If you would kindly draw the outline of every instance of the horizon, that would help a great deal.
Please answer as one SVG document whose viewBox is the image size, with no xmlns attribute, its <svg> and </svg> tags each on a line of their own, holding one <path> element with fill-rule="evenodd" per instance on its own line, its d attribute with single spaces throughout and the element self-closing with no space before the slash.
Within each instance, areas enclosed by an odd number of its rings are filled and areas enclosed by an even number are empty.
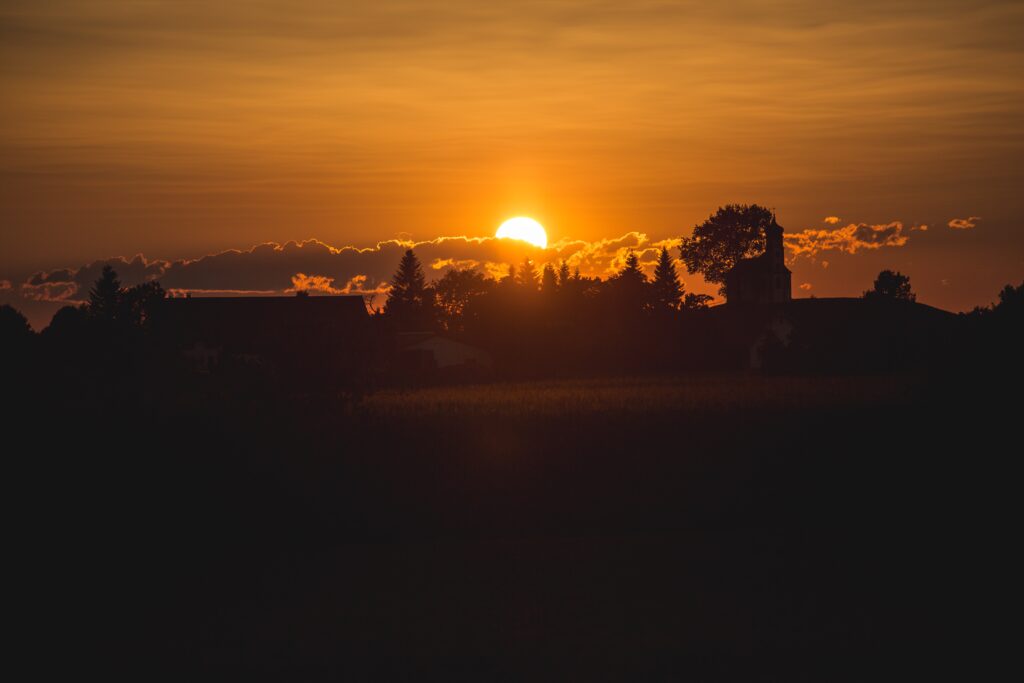
<svg viewBox="0 0 1024 683">
<path fill-rule="evenodd" d="M 710 295 L 712 307 L 725 303 L 717 284 L 706 282 L 700 273 L 688 274 L 679 257 L 678 239 L 653 240 L 641 232 L 631 232 L 617 238 L 588 242 L 581 240 L 560 240 L 543 248 L 510 238 L 450 236 L 419 242 L 402 239 L 385 240 L 368 247 L 348 246 L 336 247 L 315 239 L 277 243 L 272 242 L 190 258 L 173 259 L 146 258 L 142 253 L 99 259 L 75 267 L 36 271 L 19 283 L 0 279 L 0 303 L 15 305 L 37 332 L 45 328 L 56 311 L 67 305 L 77 306 L 87 303 L 89 288 L 106 264 L 115 268 L 126 287 L 153 280 L 163 283 L 170 296 L 283 296 L 302 291 L 312 295 L 356 295 L 370 297 L 376 307 L 386 301 L 390 280 L 406 247 L 425 253 L 424 268 L 428 282 L 436 282 L 451 268 L 474 269 L 495 280 L 505 276 L 509 265 L 514 266 L 529 257 L 539 269 L 548 264 L 579 267 L 582 276 L 606 279 L 617 274 L 629 252 L 638 254 L 643 272 L 651 279 L 661 246 L 669 248 L 686 292 Z M 783 234 L 786 239 L 786 262 L 791 268 L 805 262 L 826 271 L 833 263 L 819 254 L 855 255 L 905 245 L 913 233 L 928 233 L 928 226 L 905 226 L 900 222 L 874 226 L 851 224 L 843 226 L 825 219 L 823 229 Z M 794 271 L 792 298 L 856 298 L 869 288 L 876 272 L 867 274 L 859 289 L 846 290 L 842 286 L 817 289 Z M 919 302 L 956 313 L 993 304 L 1001 288 L 1010 281 L 994 287 L 988 299 L 949 309 L 928 297 L 936 291 L 933 287 L 922 296 L 918 291 Z M 871 259 L 885 271 L 888 259 Z M 238 262 L 245 259 L 253 260 L 251 267 Z M 917 292 L 918 281 L 911 280 Z"/>
</svg>

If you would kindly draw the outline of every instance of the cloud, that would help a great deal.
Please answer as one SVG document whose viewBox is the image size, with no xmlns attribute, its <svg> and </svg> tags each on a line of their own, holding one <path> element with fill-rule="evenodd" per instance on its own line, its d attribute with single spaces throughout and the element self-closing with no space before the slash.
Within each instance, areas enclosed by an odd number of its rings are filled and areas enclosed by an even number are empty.
<svg viewBox="0 0 1024 683">
<path fill-rule="evenodd" d="M 77 297 L 79 290 L 78 284 L 74 282 L 46 282 L 38 284 L 26 283 L 19 288 L 19 292 L 24 298 L 36 301 L 76 303 L 82 302 Z"/>
<path fill-rule="evenodd" d="M 948 228 L 959 230 L 969 230 L 975 228 L 978 222 L 982 218 L 978 216 L 970 216 L 967 218 L 953 218 L 948 223 Z"/>
<path fill-rule="evenodd" d="M 303 273 L 298 273 L 292 277 L 292 287 L 287 290 L 289 292 L 308 292 L 313 291 L 328 294 L 342 294 L 341 290 L 333 287 L 334 278 L 316 275 L 307 275 Z"/>
<path fill-rule="evenodd" d="M 344 286 L 339 288 L 334 286 L 335 278 L 319 275 L 307 275 L 303 273 L 298 273 L 292 277 L 292 287 L 284 290 L 284 293 L 309 292 L 333 295 L 369 295 L 374 296 L 386 294 L 390 287 L 390 283 L 380 282 L 375 286 L 368 286 L 368 275 L 358 274 L 348 279 Z"/>
<path fill-rule="evenodd" d="M 508 264 L 517 265 L 529 257 L 538 268 L 563 262 L 589 276 L 607 277 L 621 268 L 630 250 L 637 255 L 647 272 L 652 272 L 662 245 L 674 249 L 679 240 L 652 241 L 646 234 L 633 231 L 616 238 L 593 241 L 563 240 L 542 249 L 520 241 L 487 237 L 443 237 L 417 242 L 401 239 L 383 241 L 366 248 L 351 246 L 336 247 L 316 239 L 295 242 L 258 244 L 247 249 L 233 249 L 196 258 L 172 261 L 147 258 L 140 254 L 131 258 L 117 257 L 83 265 L 35 273 L 17 287 L 22 298 L 59 303 L 76 303 L 83 299 L 105 265 L 113 266 L 125 286 L 158 279 L 172 296 L 262 296 L 307 291 L 314 294 L 344 294 L 384 296 L 390 286 L 390 280 L 405 250 L 413 247 L 429 279 L 438 279 L 450 268 L 477 268 L 489 276 L 499 278 L 508 273 Z"/>
<path fill-rule="evenodd" d="M 19 292 L 23 297 L 38 301 L 49 301 L 73 303 L 84 300 L 91 286 L 100 276 L 104 267 L 109 264 L 116 270 L 122 283 L 128 286 L 151 280 L 158 280 L 167 272 L 171 262 L 159 260 L 149 261 L 140 253 L 131 258 L 119 257 L 97 261 L 75 268 L 63 268 L 50 271 L 37 272 L 20 285 Z"/>
<path fill-rule="evenodd" d="M 912 231 L 916 231 L 925 232 L 929 230 L 929 226 L 926 224 L 919 224 L 921 225 L 913 226 L 909 229 Z"/>
<path fill-rule="evenodd" d="M 785 246 L 789 248 L 794 258 L 802 255 L 812 257 L 820 252 L 834 250 L 855 255 L 860 250 L 875 250 L 884 247 L 903 247 L 909 238 L 905 233 L 903 222 L 895 221 L 890 223 L 873 225 L 862 223 L 851 223 L 844 227 L 829 230 L 807 229 L 801 232 L 784 234 Z"/>
<path fill-rule="evenodd" d="M 831 225 L 836 225 L 840 223 L 842 219 L 837 216 L 828 216 L 823 219 L 823 221 Z"/>
<path fill-rule="evenodd" d="M 799 289 L 806 291 L 808 291 L 812 289 L 812 284 L 806 282 L 799 285 Z"/>
<path fill-rule="evenodd" d="M 466 269 L 472 269 L 477 268 L 480 264 L 479 262 L 473 259 L 468 259 L 458 260 L 449 258 L 447 259 L 443 259 L 437 258 L 431 264 L 431 268 L 435 270 L 442 270 L 447 268 Z"/>
</svg>

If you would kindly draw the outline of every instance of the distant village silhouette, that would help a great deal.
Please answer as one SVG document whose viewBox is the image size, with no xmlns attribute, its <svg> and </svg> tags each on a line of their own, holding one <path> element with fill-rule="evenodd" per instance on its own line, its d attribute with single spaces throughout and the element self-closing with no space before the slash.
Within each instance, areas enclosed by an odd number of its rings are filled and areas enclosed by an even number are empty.
<svg viewBox="0 0 1024 683">
<path fill-rule="evenodd" d="M 61 356 L 61 347 L 86 347 L 100 339 L 119 338 L 119 345 L 146 346 L 149 362 L 157 356 L 184 371 L 202 374 L 260 374 L 303 388 L 357 388 L 361 393 L 377 386 L 420 383 L 650 371 L 883 372 L 921 368 L 948 356 L 965 328 L 962 317 L 915 301 L 908 277 L 886 270 L 861 298 L 792 298 L 791 274 L 785 263 L 784 232 L 773 213 L 756 205 L 731 205 L 719 209 L 679 247 L 687 268 L 721 284 L 726 304 L 708 307 L 709 297 L 684 292 L 670 251 L 663 247 L 653 280 L 648 280 L 632 252 L 618 273 L 604 281 L 549 264 L 539 274 L 529 258 L 498 281 L 472 269 L 451 269 L 438 282 L 428 283 L 413 249 L 399 263 L 383 311 L 358 296 L 311 296 L 302 290 L 292 297 L 167 297 L 157 281 L 124 289 L 109 265 L 90 293 L 90 304 L 61 309 L 41 335 L 33 335 L 18 312 L 5 306 L 3 336 L 5 345 L 42 347 Z M 996 308 L 1003 313 L 1020 306 L 1021 288 L 1007 285 Z M 978 308 L 971 316 L 980 320 L 989 309 Z"/>
</svg>

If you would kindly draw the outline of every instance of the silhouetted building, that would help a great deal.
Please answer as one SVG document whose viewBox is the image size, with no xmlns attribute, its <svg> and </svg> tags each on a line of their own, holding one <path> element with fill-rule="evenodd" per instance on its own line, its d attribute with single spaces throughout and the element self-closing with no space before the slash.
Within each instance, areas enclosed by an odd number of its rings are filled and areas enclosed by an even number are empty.
<svg viewBox="0 0 1024 683">
<path fill-rule="evenodd" d="M 161 305 L 158 323 L 162 336 L 173 341 L 181 351 L 182 357 L 193 370 L 210 373 L 227 362 L 237 365 L 258 366 L 299 379 L 320 375 L 329 378 L 348 376 L 365 367 L 373 350 L 371 320 L 361 296 L 291 296 L 287 297 L 208 297 L 168 298 Z"/>
<path fill-rule="evenodd" d="M 398 337 L 399 357 L 398 366 L 402 372 L 418 374 L 429 373 L 438 373 L 442 375 L 463 375 L 469 377 L 487 376 L 492 369 L 492 359 L 490 354 L 479 348 L 431 333 L 402 333 Z"/>
<path fill-rule="evenodd" d="M 773 214 L 772 223 L 766 229 L 766 251 L 758 257 L 740 260 L 725 276 L 727 303 L 754 304 L 784 303 L 791 300 L 791 272 L 786 266 L 784 261 L 783 228 L 778 225 Z"/>
</svg>

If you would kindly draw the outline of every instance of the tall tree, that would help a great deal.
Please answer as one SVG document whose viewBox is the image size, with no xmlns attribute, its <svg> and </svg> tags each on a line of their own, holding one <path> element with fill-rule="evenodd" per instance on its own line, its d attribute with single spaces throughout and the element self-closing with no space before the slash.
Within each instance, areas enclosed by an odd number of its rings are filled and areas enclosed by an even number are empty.
<svg viewBox="0 0 1024 683">
<path fill-rule="evenodd" d="M 499 285 L 504 289 L 512 289 L 516 286 L 518 281 L 516 268 L 514 264 L 509 264 L 507 274 L 499 280 Z"/>
<path fill-rule="evenodd" d="M 645 283 L 647 279 L 640 265 L 639 258 L 634 251 L 630 250 L 627 255 L 622 268 L 615 276 L 615 281 L 638 284 L 639 283 Z"/>
<path fill-rule="evenodd" d="M 570 270 L 568 265 L 563 259 L 560 263 L 558 270 L 558 283 L 560 287 L 564 288 L 570 280 Z"/>
<path fill-rule="evenodd" d="M 615 301 L 620 305 L 632 310 L 640 310 L 647 307 L 649 296 L 648 289 L 649 285 L 640 265 L 638 256 L 630 250 L 620 271 L 608 281 L 607 286 Z"/>
<path fill-rule="evenodd" d="M 679 308 L 684 291 L 679 279 L 675 264 L 667 248 L 663 246 L 659 255 L 659 259 L 654 274 L 654 279 L 652 285 L 652 298 L 657 306 L 674 310 Z"/>
<path fill-rule="evenodd" d="M 433 298 L 432 293 L 428 288 L 421 264 L 412 249 L 408 249 L 403 256 L 397 270 L 392 279 L 392 286 L 388 293 L 385 313 L 407 328 L 427 327 L 431 323 Z"/>
<path fill-rule="evenodd" d="M 452 268 L 439 280 L 434 285 L 436 300 L 443 326 L 449 333 L 463 330 L 463 318 L 467 308 L 473 300 L 491 291 L 495 284 L 493 280 L 487 278 L 477 270 Z"/>
<path fill-rule="evenodd" d="M 532 292 L 538 289 L 540 283 L 536 268 L 532 260 L 527 257 L 517 272 L 517 284 L 524 289 Z"/>
<path fill-rule="evenodd" d="M 558 289 L 558 276 L 553 266 L 549 263 L 544 266 L 542 271 L 541 282 L 541 290 L 547 295 L 553 295 Z"/>
<path fill-rule="evenodd" d="M 90 291 L 89 302 L 89 312 L 95 318 L 102 320 L 114 320 L 120 317 L 122 313 L 123 295 L 123 288 L 115 270 L 109 265 L 105 265 L 100 276 Z"/>
<path fill-rule="evenodd" d="M 740 259 L 759 255 L 765 248 L 765 229 L 774 220 L 771 211 L 758 205 L 731 204 L 720 208 L 702 223 L 696 226 L 691 237 L 683 238 L 679 247 L 682 260 L 690 274 L 701 273 L 706 281 L 719 284 L 724 288 L 725 275 Z"/>
<path fill-rule="evenodd" d="M 916 301 L 916 295 L 911 291 L 910 278 L 897 271 L 883 270 L 879 274 L 874 283 L 873 288 L 864 292 L 863 296 L 867 299 L 887 299 L 907 301 Z"/>
</svg>

